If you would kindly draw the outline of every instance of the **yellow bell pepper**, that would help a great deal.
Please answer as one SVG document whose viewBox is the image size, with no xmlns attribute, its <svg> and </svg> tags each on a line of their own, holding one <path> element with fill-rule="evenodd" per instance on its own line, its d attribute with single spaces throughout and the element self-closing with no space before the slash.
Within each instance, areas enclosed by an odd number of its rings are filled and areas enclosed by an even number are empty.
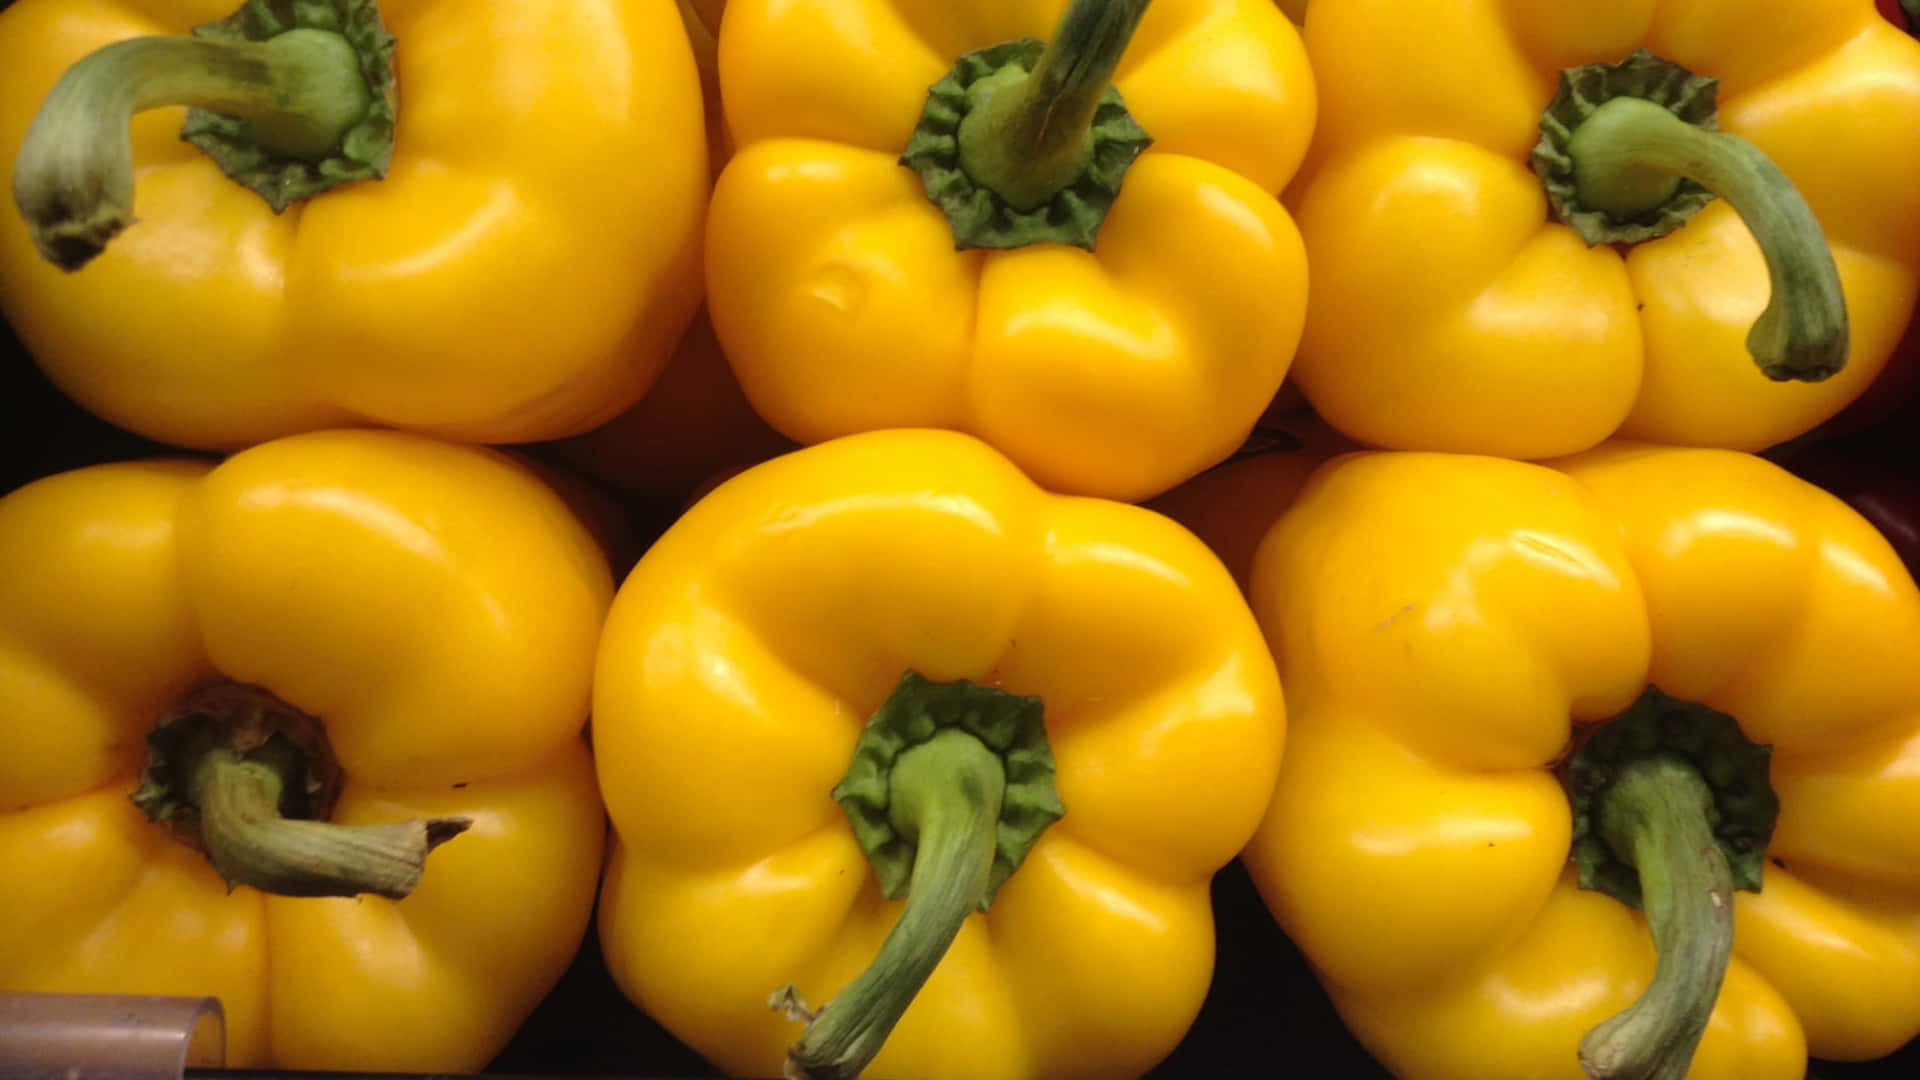
<svg viewBox="0 0 1920 1080">
<path fill-rule="evenodd" d="M 1245 844 L 1267 801 L 1283 744 L 1284 709 L 1270 654 L 1227 572 L 1197 539 L 1163 516 L 1127 504 L 1046 494 L 979 439 L 945 430 L 892 430 L 845 437 L 791 453 L 734 476 L 690 509 L 642 559 L 617 594 L 602 641 L 594 691 L 595 758 L 616 833 L 601 902 L 600 935 L 616 983 L 655 1020 L 722 1069 L 741 1075 L 857 1075 L 970 1078 L 1139 1076 L 1168 1053 L 1191 1025 L 1209 985 L 1213 953 L 1209 880 Z M 769 1009 L 769 995 L 803 1018 L 806 1000 L 827 1005 L 806 1028 Z"/>
<path fill-rule="evenodd" d="M 592 428 L 634 401 L 657 375 L 701 300 L 698 245 L 708 183 L 698 73 L 678 14 L 669 0 L 500 0 L 474 5 L 337 0 L 289 5 L 253 1 L 219 24 L 233 2 L 20 0 L 0 13 L 0 159 L 11 172 L 15 205 L 0 215 L 0 308 L 38 364 L 65 393 L 110 422 L 166 443 L 225 451 L 298 431 L 353 424 L 401 427 L 466 441 L 519 442 L 561 437 Z"/>
<path fill-rule="evenodd" d="M 1582 451 L 1610 437 L 1757 451 L 1806 432 L 1857 397 L 1882 368 L 1913 308 L 1920 269 L 1920 165 L 1920 46 L 1857 0 L 1626 0 L 1506 4 L 1384 0 L 1348 0 L 1311 6 L 1303 32 L 1323 99 L 1311 161 L 1290 193 L 1313 267 L 1313 299 L 1293 376 L 1327 421 L 1367 445 L 1539 459 Z"/>
<path fill-rule="evenodd" d="M 0 854 L 0 991 L 217 995 L 225 1009 L 231 1066 L 459 1073 L 484 1067 L 562 974 L 585 936 L 599 873 L 605 822 L 584 738 L 594 647 L 613 583 L 600 549 L 558 496 L 503 454 L 371 430 L 308 433 L 248 449 L 223 462 L 151 460 L 93 466 L 38 480 L 0 499 Z"/>
<path fill-rule="evenodd" d="M 1802 1080 L 1808 1056 L 1855 1061 L 1889 1054 L 1920 1031 L 1920 592 L 1882 536 L 1839 500 L 1761 459 L 1737 452 L 1616 443 L 1546 464 L 1443 454 L 1377 452 L 1346 455 L 1321 468 L 1257 552 L 1250 599 L 1274 647 L 1290 697 L 1290 742 L 1272 807 L 1245 856 L 1257 886 L 1362 1043 L 1403 1080 L 1574 1080 L 1627 1076 L 1674 1080 Z"/>
<path fill-rule="evenodd" d="M 1141 18 L 1144 0 L 1035 0 L 962 9 L 942 0 L 729 0 L 719 44 L 722 97 L 737 152 L 716 185 L 707 230 L 707 298 L 719 338 L 755 408 L 777 429 L 802 444 L 887 426 L 963 429 L 994 445 L 1050 490 L 1137 500 L 1159 493 L 1233 453 L 1285 376 L 1304 320 L 1306 265 L 1297 230 L 1275 197 L 1297 168 L 1311 135 L 1316 94 L 1297 32 L 1268 0 L 1158 0 Z"/>
</svg>

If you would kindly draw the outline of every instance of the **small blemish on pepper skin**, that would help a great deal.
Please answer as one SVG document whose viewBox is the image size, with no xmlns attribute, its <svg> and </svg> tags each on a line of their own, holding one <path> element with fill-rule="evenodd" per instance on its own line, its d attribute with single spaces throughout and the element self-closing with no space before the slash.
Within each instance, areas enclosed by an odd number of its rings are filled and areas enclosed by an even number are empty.
<svg viewBox="0 0 1920 1080">
<path fill-rule="evenodd" d="M 1413 611 L 1415 605 L 1410 603 L 1403 606 L 1390 616 L 1379 623 L 1373 628 L 1377 631 L 1386 629 Z"/>
<path fill-rule="evenodd" d="M 862 304 L 866 291 L 866 284 L 861 274 L 855 269 L 843 263 L 832 263 L 820 268 L 809 284 L 807 294 L 831 307 L 840 314 L 849 314 Z"/>
</svg>

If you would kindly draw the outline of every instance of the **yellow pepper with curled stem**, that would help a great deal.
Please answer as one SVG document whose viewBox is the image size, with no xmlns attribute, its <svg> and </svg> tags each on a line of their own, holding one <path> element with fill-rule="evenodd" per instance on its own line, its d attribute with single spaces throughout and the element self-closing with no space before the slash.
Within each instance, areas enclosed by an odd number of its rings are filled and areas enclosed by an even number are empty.
<svg viewBox="0 0 1920 1080">
<path fill-rule="evenodd" d="M 699 501 L 651 548 L 620 588 L 603 635 L 593 697 L 595 755 L 616 835 L 601 901 L 600 936 L 614 980 L 655 1020 L 722 1069 L 738 1075 L 903 1076 L 983 1079 L 1140 1076 L 1171 1051 L 1190 1026 L 1207 991 L 1214 952 L 1209 882 L 1248 838 L 1266 802 L 1284 740 L 1284 709 L 1271 658 L 1233 581 L 1201 542 L 1165 517 L 1131 505 L 1046 493 L 980 440 L 955 432 L 900 429 L 845 437 L 793 452 L 731 477 Z M 804 1019 L 805 1025 L 768 1008 L 769 995 Z"/>
<path fill-rule="evenodd" d="M 1920 47 L 1859 0 L 1562 0 L 1552 3 L 1434 3 L 1427 0 L 1343 0 L 1310 6 L 1303 32 L 1324 100 L 1309 164 L 1287 198 L 1297 212 L 1313 272 L 1313 300 L 1293 376 L 1324 419 L 1369 446 L 1539 459 L 1585 450 L 1610 437 L 1759 451 L 1808 431 L 1859 395 L 1885 363 L 1913 309 L 1920 269 L 1920 160 Z"/>
<path fill-rule="evenodd" d="M 564 500 L 504 454 L 390 431 L 313 432 L 259 445 L 223 461 L 144 460 L 87 467 L 34 481 L 0 499 L 0 856 L 0 991 L 212 995 L 224 1004 L 229 1064 L 235 1067 L 441 1073 L 481 1069 L 567 969 L 588 927 L 606 823 L 584 738 L 594 648 L 613 585 L 606 559 Z"/>
<path fill-rule="evenodd" d="M 1296 228 L 1275 197 L 1297 168 L 1312 131 L 1316 94 L 1297 32 L 1268 0 L 1030 0 L 978 7 L 937 0 L 728 0 L 719 44 L 721 89 L 736 153 L 716 184 L 707 230 L 708 303 L 719 338 L 751 402 L 773 427 L 802 444 L 884 427 L 938 427 L 967 431 L 994 445 L 1050 490 L 1136 500 L 1161 492 L 1233 453 L 1287 373 L 1305 312 L 1306 264 Z"/>
<path fill-rule="evenodd" d="M 357 423 L 406 428 L 464 441 L 523 442 L 577 434 L 614 415 L 649 387 L 700 302 L 699 237 L 708 187 L 699 80 L 681 19 L 669 0 L 499 0 L 480 4 L 355 0 L 233 5 L 200 0 L 141 3 L 19 0 L 0 12 L 0 162 L 11 175 L 12 202 L 0 216 L 0 308 L 34 359 L 65 394 L 114 424 L 168 444 L 226 451 L 298 431 Z"/>
<path fill-rule="evenodd" d="M 1245 857 L 1257 886 L 1362 1043 L 1403 1080 L 1580 1080 L 1585 1077 L 1714 1080 L 1801 1080 L 1809 1056 L 1858 1061 L 1888 1054 L 1920 1032 L 1920 617 L 1920 592 L 1884 538 L 1841 501 L 1762 459 L 1734 451 L 1613 444 L 1543 465 L 1464 455 L 1380 452 L 1343 455 L 1319 469 L 1258 548 L 1250 595 L 1289 688 L 1290 742 L 1272 807 Z"/>
</svg>

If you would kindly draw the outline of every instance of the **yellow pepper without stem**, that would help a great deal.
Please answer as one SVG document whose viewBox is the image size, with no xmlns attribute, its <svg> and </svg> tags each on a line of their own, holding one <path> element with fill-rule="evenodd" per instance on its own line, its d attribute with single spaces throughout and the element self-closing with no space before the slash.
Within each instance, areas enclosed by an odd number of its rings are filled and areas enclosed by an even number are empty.
<svg viewBox="0 0 1920 1080">
<path fill-rule="evenodd" d="M 613 584 L 603 555 L 561 498 L 503 455 L 389 431 L 314 432 L 260 445 L 216 465 L 188 459 L 94 465 L 33 482 L 0 499 L 0 856 L 0 991 L 215 995 L 225 1008 L 231 1066 L 435 1072 L 478 1070 L 499 1050 L 569 964 L 587 928 L 602 856 L 604 817 L 584 739 L 594 647 Z"/>
<path fill-rule="evenodd" d="M 727 480 L 690 509 L 647 553 L 619 590 L 603 637 L 594 693 L 595 755 L 616 835 L 601 903 L 601 937 L 615 981 L 650 1015 L 721 1068 L 742 1075 L 856 1075 L 971 1078 L 1139 1076 L 1170 1051 L 1196 1017 L 1214 958 L 1209 881 L 1246 841 L 1266 802 L 1284 741 L 1284 710 L 1270 655 L 1232 579 L 1198 540 L 1165 517 L 1128 504 L 1047 494 L 977 438 L 948 431 L 895 430 L 850 436 L 781 456 Z M 826 1006 L 806 1028 L 768 1008 L 777 999 L 803 1017 L 805 1001 Z"/>
<path fill-rule="evenodd" d="M 1271 810 L 1245 856 L 1258 887 L 1363 1043 L 1404 1080 L 1573 1080 L 1629 1076 L 1668 1080 L 1801 1080 L 1809 1056 L 1856 1061 L 1888 1054 L 1920 1031 L 1920 639 L 1920 592 L 1882 536 L 1842 502 L 1761 459 L 1733 451 L 1614 444 L 1548 464 L 1426 453 L 1360 453 L 1337 458 L 1317 472 L 1258 549 L 1250 598 L 1275 650 L 1290 697 L 1290 742 Z"/>
<path fill-rule="evenodd" d="M 425 0 L 338 0 L 288 5 L 253 0 L 228 20 L 232 2 L 177 0 L 149 4 L 21 0 L 0 13 L 0 160 L 11 174 L 14 203 L 0 217 L 0 308 L 38 364 L 65 393 L 112 423 L 166 443 L 225 451 L 296 431 L 359 423 L 408 428 L 466 441 L 518 442 L 575 435 L 637 399 L 657 374 L 700 301 L 699 236 L 707 186 L 699 79 L 680 18 L 670 0 L 505 0 L 471 5 Z"/>
<path fill-rule="evenodd" d="M 1758 451 L 1808 431 L 1859 395 L 1885 363 L 1913 307 L 1920 266 L 1920 159 L 1920 47 L 1858 0 L 1564 0 L 1548 4 L 1343 0 L 1309 8 L 1304 35 L 1324 100 L 1309 164 L 1287 200 L 1296 209 L 1313 271 L 1313 298 L 1293 377 L 1327 421 L 1367 445 L 1536 459 L 1581 451 L 1611 437 Z"/>
<path fill-rule="evenodd" d="M 1295 171 L 1312 131 L 1315 91 L 1297 33 L 1269 0 L 1156 0 L 1080 0 L 956 7 L 942 0 L 729 0 L 719 44 L 722 94 L 737 154 L 720 176 L 707 225 L 709 306 L 722 344 L 755 408 L 777 429 L 803 444 L 875 428 L 924 426 L 967 430 L 994 445 L 1050 490 L 1146 499 L 1230 455 L 1286 374 L 1305 314 L 1306 266 L 1296 229 L 1274 197 Z"/>
</svg>

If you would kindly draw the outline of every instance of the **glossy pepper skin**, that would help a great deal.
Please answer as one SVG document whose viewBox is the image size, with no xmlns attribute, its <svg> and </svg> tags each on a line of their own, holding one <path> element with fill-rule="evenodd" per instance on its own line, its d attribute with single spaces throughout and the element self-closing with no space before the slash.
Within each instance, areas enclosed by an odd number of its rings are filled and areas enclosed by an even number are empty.
<svg viewBox="0 0 1920 1080">
<path fill-rule="evenodd" d="M 1283 744 L 1284 712 L 1270 657 L 1229 575 L 1197 539 L 1164 517 L 1121 503 L 1045 494 L 989 446 L 959 432 L 899 430 L 850 436 L 779 457 L 728 480 L 691 509 L 646 555 L 617 595 L 602 642 L 593 703 L 596 758 L 617 835 L 601 902 L 601 937 L 617 984 L 675 1035 L 730 1074 L 775 1076 L 800 1026 L 767 1008 L 768 995 L 790 981 L 813 1003 L 827 1000 L 866 964 L 901 906 L 886 900 L 831 793 L 866 719 L 910 667 L 933 679 L 967 679 L 1042 698 L 1065 814 L 1042 835 L 984 913 L 974 911 L 870 1069 L 876 1077 L 1139 1076 L 1169 1052 L 1194 1019 L 1210 978 L 1214 947 L 1208 882 L 1245 842 L 1264 807 Z"/>
<path fill-rule="evenodd" d="M 10 869 L 0 890 L 0 990 L 218 995 L 226 1011 L 228 1064 L 238 1067 L 455 1072 L 481 1069 L 568 966 L 586 930 L 600 866 L 605 819 L 581 730 L 587 714 L 593 651 L 613 582 L 593 539 L 557 496 L 505 456 L 391 431 L 306 433 L 247 450 L 218 465 L 183 459 L 103 464 L 36 480 L 0 502 L 0 857 Z M 220 677 L 263 687 L 321 720 L 345 775 L 335 823 L 465 814 L 473 827 L 432 852 L 417 889 L 403 900 L 296 898 L 227 886 L 204 857 L 148 822 L 129 800 L 153 723 L 191 688 Z"/>
<path fill-rule="evenodd" d="M 1808 1057 L 1859 1060 L 1888 1054 L 1920 1030 L 1920 818 L 1915 815 L 1920 736 L 1920 592 L 1884 540 L 1840 501 L 1760 459 L 1735 452 L 1616 444 L 1546 465 L 1425 453 L 1364 453 L 1337 458 L 1317 473 L 1259 548 L 1251 601 L 1274 646 L 1290 696 L 1290 742 L 1273 806 L 1245 857 L 1263 896 L 1318 972 L 1350 1028 L 1391 1071 L 1407 1080 L 1586 1077 L 1574 1052 L 1586 1031 L 1642 992 L 1655 953 L 1641 914 L 1609 896 L 1576 887 L 1569 861 L 1570 801 L 1553 769 L 1581 725 L 1618 714 L 1649 685 L 1730 714 L 1751 741 L 1772 746 L 1771 783 L 1781 802 L 1760 892 L 1733 894 L 1733 959 L 1688 1076 L 1694 1080 L 1800 1080 Z"/>
<path fill-rule="evenodd" d="M 1920 190 L 1906 180 L 1920 165 L 1920 46 L 1854 0 L 1688 0 L 1501 5 L 1359 0 L 1312 6 L 1303 32 L 1322 93 L 1322 114 L 1309 164 L 1289 194 L 1309 250 L 1314 295 L 1293 376 L 1327 421 L 1368 445 L 1537 459 L 1581 451 L 1611 437 L 1757 451 L 1805 432 L 1841 409 L 1875 379 L 1907 322 L 1920 269 Z M 1640 47 L 1718 81 L 1718 126 L 1756 143 L 1798 187 L 1826 234 L 1844 291 L 1852 347 L 1844 369 L 1822 383 L 1775 382 L 1756 373 L 1743 341 L 1770 292 L 1759 253 L 1740 217 L 1718 198 L 1676 231 L 1621 252 L 1588 245 L 1552 215 L 1528 160 L 1559 69 L 1621 59 Z"/>
<path fill-rule="evenodd" d="M 635 401 L 657 375 L 700 300 L 699 231 L 707 187 L 699 79 L 678 14 L 669 0 L 521 0 L 473 5 L 387 0 L 381 14 L 397 40 L 398 131 L 387 176 L 330 190 L 277 214 L 179 137 L 184 109 L 163 107 L 134 117 L 135 221 L 92 262 L 69 275 L 40 258 L 11 202 L 0 216 L 0 310 L 61 390 L 112 423 L 168 444 L 224 451 L 300 431 L 359 423 L 412 429 L 462 441 L 521 442 L 578 434 Z M 33 115 L 63 70 L 98 47 L 142 34 L 180 34 L 231 13 L 238 0 L 172 0 L 157 4 L 21 0 L 0 13 L 0 155 L 10 172 Z"/>
<path fill-rule="evenodd" d="M 736 153 L 717 184 L 708 221 L 706 264 L 709 304 L 720 339 L 750 400 L 771 425 L 802 444 L 887 426 L 963 429 L 994 445 L 1050 490 L 1136 500 L 1152 496 L 1229 456 L 1288 371 L 1304 314 L 1307 268 L 1295 226 L 1274 197 L 1298 167 L 1314 123 L 1315 89 L 1297 33 L 1270 0 L 1157 0 L 1147 9 L 1112 81 L 1153 142 L 1130 167 L 1092 252 L 1056 242 L 1009 250 L 957 250 L 953 230 L 901 157 L 933 86 L 965 52 L 1024 37 L 1049 38 L 1061 0 L 1033 0 L 962 11 L 937 0 L 815 0 L 805 3 L 729 0 L 720 45 L 721 89 Z"/>
</svg>

